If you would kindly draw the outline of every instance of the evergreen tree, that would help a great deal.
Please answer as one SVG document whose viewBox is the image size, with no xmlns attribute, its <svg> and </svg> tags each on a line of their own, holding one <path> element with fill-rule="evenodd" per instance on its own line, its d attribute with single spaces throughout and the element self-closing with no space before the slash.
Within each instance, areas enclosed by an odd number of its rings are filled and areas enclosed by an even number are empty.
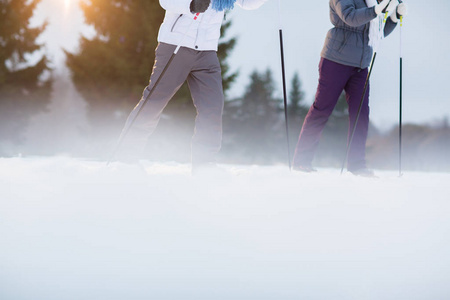
<svg viewBox="0 0 450 300">
<path fill-rule="evenodd" d="M 267 126 L 267 124 L 277 118 L 277 113 L 280 100 L 275 99 L 273 95 L 275 90 L 274 83 L 270 69 L 268 69 L 263 73 L 259 73 L 255 70 L 250 76 L 251 81 L 247 88 L 243 98 L 241 108 L 238 113 L 241 119 L 248 125 L 250 129 L 263 128 Z"/>
<path fill-rule="evenodd" d="M 301 83 L 299 76 L 300 75 L 296 72 L 293 77 L 291 83 L 291 89 L 289 95 L 289 104 L 288 106 L 290 114 L 294 116 L 298 116 L 302 117 L 302 119 L 305 117 L 308 110 L 307 106 L 303 104 L 304 100 L 304 93 L 301 89 L 302 84 Z"/>
<path fill-rule="evenodd" d="M 88 103 L 90 116 L 93 125 L 103 127 L 103 120 L 116 120 L 115 125 L 121 126 L 129 112 L 139 99 L 144 88 L 147 84 L 154 60 L 154 51 L 157 45 L 156 36 L 165 13 L 157 1 L 138 0 L 134 1 L 124 0 L 85 0 L 81 5 L 87 24 L 92 25 L 96 31 L 96 35 L 92 40 L 81 37 L 79 53 L 74 54 L 66 52 L 67 58 L 67 64 L 72 73 L 72 77 L 77 89 Z"/>
<path fill-rule="evenodd" d="M 275 87 L 270 69 L 262 73 L 255 71 L 250 75 L 250 82 L 243 97 L 226 103 L 226 111 L 224 128 L 226 137 L 224 141 L 224 154 L 234 156 L 232 160 L 246 163 L 258 163 L 265 164 L 280 160 L 280 156 L 284 154 L 283 149 L 285 143 L 284 118 L 281 107 L 281 100 L 274 97 Z"/>
<path fill-rule="evenodd" d="M 231 21 L 226 21 L 221 28 L 221 36 L 222 38 L 219 44 L 218 49 L 218 56 L 222 72 L 222 80 L 225 97 L 227 96 L 227 92 L 238 76 L 238 72 L 234 72 L 230 73 L 231 72 L 229 64 L 227 60 L 229 55 L 235 47 L 237 42 L 237 38 L 233 37 L 228 39 L 229 40 L 224 40 L 226 36 L 227 30 L 231 27 L 232 23 Z"/>
<path fill-rule="evenodd" d="M 36 40 L 45 29 L 47 24 L 32 28 L 30 26 L 30 20 L 36 7 L 40 0 L 0 0 L 0 141 L 0 154 L 8 154 L 11 150 L 7 150 L 8 145 L 22 141 L 22 134 L 31 116 L 44 110 L 50 101 L 51 81 L 47 56 L 43 55 L 35 64 L 30 61 L 30 57 L 42 49 L 43 45 L 37 44 Z"/>
<path fill-rule="evenodd" d="M 291 81 L 291 87 L 289 95 L 288 113 L 290 148 L 290 153 L 293 154 L 295 150 L 295 148 L 300 132 L 303 123 L 309 108 L 308 106 L 303 103 L 305 99 L 305 94 L 301 88 L 302 84 L 298 73 L 296 72 L 293 77 Z"/>
</svg>

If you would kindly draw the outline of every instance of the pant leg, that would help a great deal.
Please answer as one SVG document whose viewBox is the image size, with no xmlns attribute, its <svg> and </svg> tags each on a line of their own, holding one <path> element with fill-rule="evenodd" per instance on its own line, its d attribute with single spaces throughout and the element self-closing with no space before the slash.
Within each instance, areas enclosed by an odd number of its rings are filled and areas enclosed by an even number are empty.
<svg viewBox="0 0 450 300">
<path fill-rule="evenodd" d="M 322 58 L 319 65 L 319 81 L 314 103 L 310 108 L 303 125 L 296 148 L 293 162 L 294 166 L 303 165 L 303 166 L 311 164 L 320 139 L 321 134 L 340 96 L 344 88 L 353 68 Z"/>
<path fill-rule="evenodd" d="M 368 83 L 367 89 L 361 109 L 360 114 L 351 146 L 350 146 L 347 166 L 348 170 L 354 170 L 367 167 L 365 158 L 366 150 L 366 142 L 368 133 L 369 121 L 369 100 L 370 84 Z M 361 70 L 355 69 L 354 73 L 349 80 L 345 88 L 347 100 L 349 107 L 349 129 L 348 140 L 350 139 L 351 133 L 355 123 L 364 88 L 368 73 L 368 68 Z"/>
<path fill-rule="evenodd" d="M 192 141 L 192 163 L 195 164 L 214 162 L 221 147 L 222 137 L 222 118 L 224 103 L 221 69 L 216 51 L 203 51 L 197 53 L 196 63 L 188 77 L 188 83 L 197 113 L 195 124 L 195 129 Z"/>
<path fill-rule="evenodd" d="M 161 75 L 176 47 L 177 46 L 160 43 L 156 50 L 155 62 L 149 85 L 144 89 L 143 94 L 139 102 L 130 114 L 122 131 L 122 136 L 126 134 L 117 155 L 119 157 L 140 157 L 149 137 L 156 127 L 159 121 L 162 112 L 170 100 L 182 85 L 186 79 L 192 67 L 194 57 L 189 49 L 181 47 L 155 88 L 155 83 Z M 150 93 L 151 90 L 152 92 L 144 106 L 144 102 Z"/>
</svg>

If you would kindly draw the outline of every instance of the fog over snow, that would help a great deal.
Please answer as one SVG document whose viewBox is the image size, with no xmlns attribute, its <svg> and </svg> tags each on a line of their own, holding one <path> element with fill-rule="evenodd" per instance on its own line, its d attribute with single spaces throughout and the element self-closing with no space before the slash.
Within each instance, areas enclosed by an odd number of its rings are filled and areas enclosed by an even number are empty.
<svg viewBox="0 0 450 300">
<path fill-rule="evenodd" d="M 416 124 L 441 122 L 445 118 L 450 118 L 450 86 L 447 82 L 449 66 L 450 37 L 448 30 L 450 23 L 450 2 L 446 0 L 429 0 L 427 1 L 406 1 L 410 11 L 405 18 L 402 37 L 403 51 L 403 122 Z M 227 13 L 227 19 L 233 22 L 225 38 L 237 37 L 238 41 L 228 60 L 231 70 L 240 72 L 229 93 L 230 98 L 241 96 L 250 81 L 249 76 L 256 68 L 260 73 L 269 67 L 273 72 L 273 77 L 276 82 L 276 95 L 281 98 L 282 94 L 279 36 L 280 20 L 278 12 L 278 0 L 269 0 L 259 10 L 249 11 L 237 8 Z M 318 74 L 318 64 L 326 33 L 332 26 L 329 19 L 328 1 L 301 1 L 287 0 L 281 2 L 281 26 L 283 30 L 288 92 L 294 72 L 298 72 L 302 81 L 302 88 L 306 94 L 305 104 L 310 105 L 313 101 L 317 86 Z M 398 124 L 399 106 L 399 64 L 400 32 L 397 28 L 389 37 L 382 41 L 374 68 L 371 80 L 371 121 L 379 128 L 385 130 Z M 84 24 L 84 16 L 78 6 L 79 1 L 42 0 L 37 9 L 33 25 L 41 24 L 45 18 L 49 20 L 49 26 L 39 41 L 44 43 L 57 69 L 64 67 L 64 56 L 61 47 L 72 52 L 77 52 L 80 35 L 92 38 L 95 32 L 93 28 Z M 78 98 L 68 98 L 67 102 L 73 101 L 75 108 L 79 107 Z M 66 112 L 53 107 L 51 113 L 57 114 Z"/>
<path fill-rule="evenodd" d="M 450 251 L 450 173 L 405 172 L 401 178 L 396 171 L 376 171 L 377 179 L 360 178 L 334 169 L 321 169 L 315 174 L 289 172 L 287 166 L 257 166 L 221 165 L 221 170 L 192 176 L 188 164 L 143 161 L 135 166 L 115 162 L 106 167 L 106 162 L 60 157 L 0 158 L 0 300 L 7 300 L 120 300 L 126 299 L 177 300 L 342 300 L 352 299 L 385 300 L 421 300 L 450 299 Z M 405 83 L 405 122 L 422 122 L 440 119 L 450 114 L 445 73 L 449 66 L 448 1 L 433 0 L 428 2 L 409 2 L 411 10 L 404 27 Z M 53 61 L 59 90 L 54 96 L 49 113 L 35 116 L 28 132 L 28 142 L 39 154 L 51 146 L 62 153 L 53 143 L 42 143 L 43 135 L 69 142 L 76 136 L 82 147 L 84 140 L 78 136 L 86 124 L 86 105 L 70 83 L 61 48 L 76 51 L 80 34 L 92 36 L 92 29 L 85 25 L 76 1 L 44 0 L 38 7 L 36 25 L 48 16 L 51 25 L 42 38 Z M 229 61 L 232 69 L 242 71 L 230 95 L 239 96 L 248 82 L 248 76 L 255 67 L 272 69 L 276 80 L 280 80 L 277 1 L 269 1 L 260 10 L 251 12 L 237 9 L 228 15 L 234 21 L 228 36 L 238 36 L 239 42 Z M 288 77 L 298 70 L 310 104 L 317 82 L 317 62 L 326 32 L 330 28 L 327 3 L 283 1 L 283 21 Z M 372 119 L 377 126 L 389 128 L 397 121 L 398 51 L 399 31 L 383 42 L 372 80 Z"/>
<path fill-rule="evenodd" d="M 450 174 L 406 172 L 400 179 L 395 171 L 377 171 L 378 179 L 359 178 L 335 169 L 321 169 L 315 174 L 291 173 L 286 166 L 254 166 L 222 165 L 222 171 L 191 176 L 189 164 L 142 162 L 138 165 L 89 161 L 65 157 L 43 158 L 19 158 L 0 158 L 0 300 L 71 299 L 95 300 L 106 299 L 152 299 L 159 300 L 200 299 L 229 300 L 294 299 L 424 299 L 448 299 L 450 275 L 450 201 Z"/>
</svg>

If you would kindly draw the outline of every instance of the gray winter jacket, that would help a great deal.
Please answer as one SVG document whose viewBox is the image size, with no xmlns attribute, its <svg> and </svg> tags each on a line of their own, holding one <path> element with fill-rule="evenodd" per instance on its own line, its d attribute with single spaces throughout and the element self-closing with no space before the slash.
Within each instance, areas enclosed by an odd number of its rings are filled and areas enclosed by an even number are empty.
<svg viewBox="0 0 450 300">
<path fill-rule="evenodd" d="M 324 58 L 342 64 L 362 68 L 367 68 L 370 64 L 373 53 L 373 49 L 368 45 L 369 39 L 369 22 L 377 16 L 374 7 L 368 8 L 364 0 L 330 0 L 330 19 L 334 27 L 328 31 L 321 55 Z M 389 17 L 384 30 L 385 36 L 389 35 L 397 25 Z"/>
</svg>

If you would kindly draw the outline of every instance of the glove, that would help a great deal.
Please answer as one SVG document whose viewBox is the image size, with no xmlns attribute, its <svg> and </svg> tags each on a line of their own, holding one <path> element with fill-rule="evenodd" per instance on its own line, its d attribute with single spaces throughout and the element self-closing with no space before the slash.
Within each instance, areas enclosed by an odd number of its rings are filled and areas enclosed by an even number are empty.
<svg viewBox="0 0 450 300">
<path fill-rule="evenodd" d="M 398 23 L 399 19 L 400 21 L 401 16 L 405 16 L 407 13 L 407 7 L 405 3 L 401 2 L 397 7 L 396 9 L 396 13 L 395 13 L 391 15 L 391 19 L 394 23 Z"/>
<path fill-rule="evenodd" d="M 210 4 L 211 0 L 192 0 L 190 4 L 190 9 L 191 13 L 201 13 L 205 12 L 208 8 Z"/>
<path fill-rule="evenodd" d="M 383 13 L 390 12 L 394 12 L 398 4 L 398 1 L 396 0 L 392 0 L 389 4 L 385 9 L 383 12 Z"/>
<path fill-rule="evenodd" d="M 403 16 L 407 15 L 407 8 L 406 4 L 402 2 L 403 3 L 400 3 L 397 7 L 396 14 L 398 19 L 400 19 L 401 16 Z"/>
<path fill-rule="evenodd" d="M 378 16 L 379 15 L 386 12 L 386 7 L 387 9 L 388 4 L 390 4 L 391 0 L 384 0 L 380 1 L 378 0 L 376 1 L 380 3 L 376 5 L 375 6 L 375 12 Z"/>
</svg>

